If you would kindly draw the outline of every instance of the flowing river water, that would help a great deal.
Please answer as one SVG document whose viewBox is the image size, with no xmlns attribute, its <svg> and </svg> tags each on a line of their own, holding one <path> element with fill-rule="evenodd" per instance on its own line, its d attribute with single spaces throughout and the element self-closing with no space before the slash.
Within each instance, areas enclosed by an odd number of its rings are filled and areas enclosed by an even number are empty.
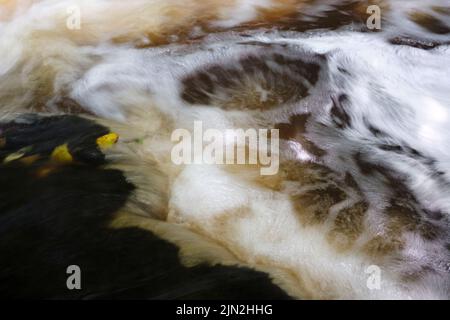
<svg viewBox="0 0 450 320">
<path fill-rule="evenodd" d="M 270 274 L 275 283 L 291 296 L 298 298 L 450 298 L 450 2 L 446 0 L 386 0 L 360 1 L 306 0 L 109 0 L 0 0 L 0 119 L 11 119 L 23 113 L 76 114 L 109 126 L 121 136 L 117 148 L 110 156 L 138 188 L 133 200 L 138 204 L 128 208 L 144 216 L 180 227 L 207 239 L 228 253 L 200 254 L 186 263 L 205 261 L 227 265 L 241 265 Z M 178 128 L 192 129 L 195 121 L 201 121 L 204 128 L 223 130 L 231 128 L 279 129 L 279 172 L 272 176 L 261 176 L 255 166 L 216 165 L 202 164 L 178 166 L 171 162 L 171 133 Z M 381 271 L 381 288 L 372 288 L 367 279 L 373 265 Z M 193 249 L 175 235 L 167 233 L 162 236 L 187 251 Z"/>
</svg>

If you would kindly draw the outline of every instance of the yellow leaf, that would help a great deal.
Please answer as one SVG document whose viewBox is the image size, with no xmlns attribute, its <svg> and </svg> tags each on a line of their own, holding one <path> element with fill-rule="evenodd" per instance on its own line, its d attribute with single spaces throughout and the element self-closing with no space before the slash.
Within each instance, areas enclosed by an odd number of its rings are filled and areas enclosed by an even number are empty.
<svg viewBox="0 0 450 320">
<path fill-rule="evenodd" d="M 9 154 L 3 161 L 5 164 L 19 159 L 23 157 L 24 155 L 32 150 L 32 146 L 28 146 L 21 149 L 16 152 Z"/>
<path fill-rule="evenodd" d="M 69 163 L 73 161 L 73 158 L 68 148 L 67 144 L 66 144 L 58 146 L 54 149 L 51 155 L 51 159 L 54 161 L 61 163 Z"/>
<path fill-rule="evenodd" d="M 118 141 L 119 137 L 116 133 L 111 133 L 107 134 L 98 138 L 97 138 L 96 142 L 98 146 L 102 149 L 107 149 L 111 147 Z"/>
<path fill-rule="evenodd" d="M 17 152 L 10 154 L 4 159 L 3 163 L 5 163 L 5 164 L 19 159 L 23 157 L 25 153 L 20 151 L 18 152 Z"/>
</svg>

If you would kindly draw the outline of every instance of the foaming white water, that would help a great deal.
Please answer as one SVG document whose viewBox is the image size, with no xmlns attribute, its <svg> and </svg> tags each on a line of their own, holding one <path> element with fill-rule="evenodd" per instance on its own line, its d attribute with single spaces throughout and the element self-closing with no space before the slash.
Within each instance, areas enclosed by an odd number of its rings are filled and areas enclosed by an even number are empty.
<svg viewBox="0 0 450 320">
<path fill-rule="evenodd" d="M 448 2 L 444 0 L 433 0 L 427 1 L 414 0 L 410 1 L 389 1 L 390 10 L 387 13 L 388 24 L 383 28 L 387 33 L 413 35 L 427 39 L 433 39 L 448 40 L 448 34 L 441 34 L 431 33 L 415 23 L 410 19 L 410 15 L 416 12 L 419 12 L 432 15 L 448 23 L 449 17 L 445 11 L 448 10 Z M 440 8 L 444 10 L 437 10 Z"/>
<path fill-rule="evenodd" d="M 395 47 L 386 43 L 383 38 L 369 38 L 364 35 L 342 33 L 301 40 L 289 40 L 289 42 L 304 45 L 316 52 L 324 53 L 333 52 L 330 67 L 332 71 L 343 67 L 353 75 L 345 80 L 337 75 L 331 83 L 332 91 L 350 92 L 353 101 L 352 110 L 353 129 L 345 132 L 358 148 L 361 144 L 370 149 L 377 142 L 368 140 L 368 132 L 363 119 L 369 119 L 374 126 L 388 133 L 393 141 L 399 143 L 404 142 L 438 159 L 440 163 L 439 167 L 446 173 L 446 177 L 450 178 L 448 164 L 450 160 L 449 147 L 450 126 L 449 128 L 450 96 L 445 89 L 450 85 L 450 79 L 447 75 L 450 69 L 450 52 L 448 47 L 442 47 L 431 52 L 409 47 Z M 371 152 L 378 160 L 397 164 L 399 169 L 408 173 L 414 172 L 419 181 L 413 183 L 419 187 L 420 175 L 426 174 L 425 169 L 416 163 L 408 164 L 400 157 L 392 157 L 387 153 L 378 154 L 375 148 Z M 425 188 L 417 193 L 423 195 L 429 193 L 429 201 L 449 212 L 449 194 L 441 194 L 442 186 L 438 186 L 433 190 Z"/>
<path fill-rule="evenodd" d="M 93 68 L 79 81 L 73 84 L 73 97 L 97 114 L 125 119 L 134 108 L 145 109 L 148 102 L 175 121 L 174 127 L 191 128 L 194 120 L 202 120 L 206 127 L 224 129 L 232 127 L 261 126 L 285 121 L 291 113 L 309 111 L 315 114 L 317 122 L 329 123 L 330 95 L 344 92 L 350 97 L 352 126 L 340 136 L 334 131 L 316 129 L 309 134 L 320 146 L 327 146 L 328 154 L 324 162 L 341 172 L 351 172 L 357 179 L 370 201 L 372 213 L 367 223 L 375 235 L 383 219 L 381 212 L 387 205 L 391 191 L 361 174 L 349 158 L 362 149 L 375 163 L 387 165 L 408 177 L 407 182 L 422 203 L 432 210 L 450 214 L 450 194 L 446 180 L 450 178 L 449 128 L 450 96 L 444 88 L 450 85 L 447 75 L 450 70 L 448 47 L 439 48 L 431 52 L 409 47 L 393 47 L 381 37 L 342 32 L 338 33 L 325 33 L 304 37 L 293 34 L 257 34 L 243 38 L 236 35 L 213 36 L 199 44 L 200 48 L 173 45 L 165 48 L 142 50 L 123 48 L 105 55 L 105 61 Z M 364 280 L 367 261 L 356 256 L 343 257 L 328 246 L 323 236 L 324 229 L 304 229 L 295 222 L 295 215 L 286 196 L 255 189 L 240 178 L 231 177 L 211 167 L 187 167 L 173 184 L 171 206 L 175 214 L 168 217 L 172 221 L 198 228 L 212 238 L 219 237 L 247 263 L 280 265 L 299 272 L 308 283 L 307 287 L 313 287 L 314 279 L 320 279 L 323 286 L 317 293 L 311 293 L 312 297 L 330 297 L 341 288 L 352 287 L 346 291 L 336 293 L 336 297 L 406 298 L 444 298 L 448 285 L 432 277 L 428 280 L 429 286 L 398 288 L 395 279 L 386 279 L 382 292 L 368 290 Z M 330 79 L 307 100 L 278 110 L 261 112 L 257 115 L 244 111 L 225 112 L 214 106 L 191 106 L 182 99 L 181 79 L 208 65 L 213 65 L 218 61 L 225 65 L 231 65 L 244 56 L 264 54 L 264 49 L 240 44 L 244 41 L 287 44 L 301 56 L 310 53 L 327 54 Z M 436 160 L 436 167 L 445 174 L 445 180 L 431 179 L 434 173 L 419 160 L 379 149 L 381 143 L 405 144 Z M 421 263 L 434 263 L 430 252 L 437 251 L 440 260 L 443 254 L 435 243 L 423 242 L 412 234 L 406 236 L 405 257 Z M 242 206 L 252 213 L 226 225 L 214 223 L 224 212 L 245 211 Z M 387 134 L 387 138 L 374 137 L 367 128 L 367 122 Z M 407 267 L 398 266 L 387 269 L 386 278 Z M 352 76 L 343 78 L 337 69 L 345 69 Z M 131 97 L 124 102 L 123 96 Z"/>
<path fill-rule="evenodd" d="M 448 35 L 431 33 L 408 18 L 411 10 L 431 11 L 434 6 L 445 6 L 447 1 L 389 1 L 380 33 L 354 33 L 351 25 L 335 31 L 319 30 L 303 33 L 261 29 L 246 31 L 226 30 L 258 19 L 258 9 L 275 7 L 284 1 L 253 0 L 224 3 L 220 1 L 91 1 L 7 1 L 2 4 L 0 32 L 0 96 L 4 113 L 37 109 L 34 103 L 38 100 L 51 111 L 57 111 L 58 98 L 69 97 L 98 117 L 120 121 L 145 138 L 139 153 L 167 161 L 170 132 L 176 128 L 191 128 L 195 120 L 202 120 L 205 128 L 268 127 L 287 122 L 292 115 L 312 113 L 306 137 L 328 152 L 320 161 L 294 141 L 287 142 L 283 151 L 286 159 L 299 158 L 302 163 L 319 162 L 340 174 L 350 173 L 357 181 L 370 207 L 364 221 L 365 231 L 351 252 L 340 253 L 325 239 L 330 225 L 308 228 L 299 221 L 291 198 L 299 189 L 309 187 L 290 180 L 282 191 L 254 184 L 245 171 L 239 176 L 216 166 L 191 166 L 176 168 L 169 163 L 162 164 L 171 180 L 169 222 L 182 224 L 213 239 L 229 249 L 245 264 L 265 270 L 270 269 L 295 275 L 298 282 L 282 285 L 297 297 L 330 298 L 449 298 L 448 273 L 427 274 L 419 282 L 403 283 L 398 275 L 413 268 L 448 263 L 448 253 L 443 249 L 448 238 L 448 219 L 441 222 L 447 234 L 437 240 L 426 241 L 412 231 L 404 232 L 404 245 L 400 250 L 402 260 L 388 259 L 379 263 L 384 273 L 382 290 L 371 290 L 367 287 L 365 270 L 373 261 L 359 252 L 365 241 L 374 236 L 384 236 L 385 215 L 392 193 L 380 173 L 369 176 L 361 172 L 352 158 L 360 152 L 371 162 L 396 171 L 426 210 L 440 212 L 447 218 L 450 213 L 450 54 L 448 44 L 427 51 L 409 46 L 394 46 L 388 41 L 391 37 L 404 35 L 448 42 Z M 270 59 L 274 53 L 321 65 L 320 79 L 303 99 L 279 104 L 276 108 L 259 110 L 239 109 L 228 110 L 218 103 L 228 99 L 229 88 L 211 93 L 212 99 L 193 104 L 183 99 L 184 80 L 215 65 L 224 74 L 231 74 L 235 67 L 246 81 L 261 80 L 267 76 L 260 70 L 249 76 L 240 62 L 247 57 Z M 333 96 L 348 95 L 347 111 L 352 125 L 339 131 L 333 127 L 330 112 Z M 81 16 L 81 30 L 66 29 L 67 7 L 79 5 Z M 320 1 L 304 9 L 310 14 L 319 16 L 337 2 Z M 200 39 L 189 32 L 201 29 L 197 34 L 206 35 L 208 26 L 220 28 L 215 33 Z M 381 149 L 380 145 L 403 146 L 410 154 Z M 269 67 L 283 75 L 292 71 L 271 61 Z M 356 200 L 352 198 L 346 203 L 334 204 L 332 210 L 335 217 L 340 208 Z M 180 42 L 179 29 L 187 30 L 188 36 Z M 448 15 L 436 13 L 445 23 L 449 23 Z M 143 38 L 149 48 L 143 48 L 136 42 Z M 303 10 L 301 0 L 292 10 Z M 376 128 L 382 135 L 374 135 L 370 127 Z M 226 85 L 215 79 L 219 89 Z M 175 40 L 165 42 L 156 36 Z"/>
</svg>

